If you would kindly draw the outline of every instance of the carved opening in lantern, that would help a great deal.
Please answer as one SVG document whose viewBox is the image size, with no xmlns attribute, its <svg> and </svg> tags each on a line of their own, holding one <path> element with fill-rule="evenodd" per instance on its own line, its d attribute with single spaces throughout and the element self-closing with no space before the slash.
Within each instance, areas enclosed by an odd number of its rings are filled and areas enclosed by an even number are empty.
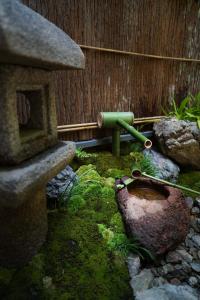
<svg viewBox="0 0 200 300">
<path fill-rule="evenodd" d="M 37 89 L 26 90 L 20 89 L 16 91 L 17 106 L 17 110 L 19 127 L 19 132 L 21 141 L 24 142 L 31 139 L 36 138 L 44 134 L 45 124 L 44 102 L 45 100 L 43 94 L 44 94 L 42 89 L 36 88 Z"/>
</svg>

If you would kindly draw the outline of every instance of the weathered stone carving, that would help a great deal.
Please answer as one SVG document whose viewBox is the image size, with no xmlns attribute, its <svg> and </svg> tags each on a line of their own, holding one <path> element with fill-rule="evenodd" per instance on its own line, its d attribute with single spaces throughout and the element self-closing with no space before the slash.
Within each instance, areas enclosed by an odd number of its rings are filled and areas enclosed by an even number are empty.
<svg viewBox="0 0 200 300">
<path fill-rule="evenodd" d="M 65 33 L 60 29 L 40 15 L 16 0 L 0 0 L 0 63 L 6 63 L 27 66 L 51 69 L 84 68 L 85 59 L 83 54 L 78 45 Z"/>
<path fill-rule="evenodd" d="M 47 230 L 46 193 L 46 183 L 67 165 L 73 157 L 75 152 L 75 144 L 71 142 L 57 142 L 57 127 L 53 76 L 50 70 L 67 68 L 84 68 L 84 55 L 80 49 L 64 32 L 35 12 L 23 5 L 18 0 L 0 0 L 0 6 L 0 129 L 0 248 L 0 264 L 6 266 L 18 266 L 24 264 L 34 255 L 45 240 Z M 21 116 L 20 106 L 25 108 L 25 115 Z"/>
</svg>

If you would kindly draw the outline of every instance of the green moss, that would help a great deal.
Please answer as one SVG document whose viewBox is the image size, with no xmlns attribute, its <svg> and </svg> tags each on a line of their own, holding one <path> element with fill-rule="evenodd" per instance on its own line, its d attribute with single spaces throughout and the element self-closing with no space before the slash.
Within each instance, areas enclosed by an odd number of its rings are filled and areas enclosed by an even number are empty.
<svg viewBox="0 0 200 300">
<path fill-rule="evenodd" d="M 110 226 L 114 232 L 121 233 L 125 232 L 124 231 L 124 226 L 123 226 L 121 214 L 118 212 L 116 213 L 112 216 L 112 217 L 110 221 Z"/>
<path fill-rule="evenodd" d="M 104 178 L 104 182 L 103 183 L 104 185 L 109 187 L 114 188 L 115 183 L 115 179 L 111 177 L 107 177 L 109 178 Z"/>
<path fill-rule="evenodd" d="M 179 175 L 178 183 L 181 185 L 185 186 L 198 191 L 200 192 L 200 171 L 190 171 L 188 172 L 184 172 Z M 194 197 L 195 197 L 195 194 L 187 192 L 184 191 L 184 194 L 187 195 Z"/>
<path fill-rule="evenodd" d="M 69 213 L 76 213 L 80 208 L 84 207 L 86 203 L 84 199 L 80 196 L 79 195 L 75 195 L 71 197 L 70 198 L 68 205 L 68 209 Z"/>
<path fill-rule="evenodd" d="M 112 169 L 107 169 L 109 170 L 105 171 L 104 175 L 108 177 L 119 178 L 120 178 L 127 175 L 128 176 L 132 175 L 131 174 L 130 169 L 127 168 L 122 170 L 114 168 L 110 168 Z"/>
<path fill-rule="evenodd" d="M 31 299 L 52 300 L 115 300 L 132 299 L 132 292 L 129 285 L 129 276 L 126 264 L 125 257 L 121 257 L 113 248 L 108 248 L 104 240 L 98 230 L 98 224 L 103 224 L 117 233 L 118 240 L 114 242 L 120 247 L 120 238 L 125 237 L 124 232 L 123 223 L 118 208 L 115 197 L 114 184 L 114 179 L 110 177 L 106 178 L 103 174 L 107 171 L 109 160 L 109 165 L 121 169 L 120 165 L 114 157 L 112 161 L 110 154 L 104 154 L 104 165 L 98 154 L 99 163 L 96 166 L 92 165 L 83 165 L 77 171 L 79 180 L 73 189 L 67 207 L 55 213 L 49 214 L 49 228 L 47 241 L 41 250 L 27 266 L 10 274 L 12 275 L 7 274 L 8 278 L 4 283 L 1 295 L 6 296 L 1 298 L 5 300 L 27 300 Z M 122 170 L 126 169 L 130 163 L 129 156 L 123 160 Z M 52 283 L 49 288 L 44 284 L 44 280 L 47 276 L 52 279 Z M 117 165 L 113 164 L 115 161 Z"/>
</svg>

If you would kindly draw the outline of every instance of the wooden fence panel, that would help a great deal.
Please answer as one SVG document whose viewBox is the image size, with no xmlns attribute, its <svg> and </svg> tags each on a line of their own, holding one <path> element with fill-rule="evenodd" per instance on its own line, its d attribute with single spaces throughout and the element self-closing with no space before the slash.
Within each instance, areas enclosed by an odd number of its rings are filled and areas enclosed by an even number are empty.
<svg viewBox="0 0 200 300">
<path fill-rule="evenodd" d="M 22 0 L 25 3 L 61 28 L 67 33 L 79 44 L 152 54 L 179 57 L 200 58 L 200 4 L 194 0 L 56 0 Z M 59 125 L 87 122 L 95 122 L 98 111 L 133 111 L 137 117 L 159 115 L 161 114 L 161 107 L 166 105 L 174 96 L 180 99 L 190 92 L 194 93 L 200 91 L 200 63 L 193 63 L 177 62 L 129 56 L 118 54 L 98 52 L 91 50 L 83 50 L 86 57 L 86 69 L 79 71 L 64 71 L 55 73 L 58 120 Z M 87 132 L 71 133 L 67 137 L 75 140 L 92 138 L 100 134 L 96 131 L 85 131 Z"/>
</svg>

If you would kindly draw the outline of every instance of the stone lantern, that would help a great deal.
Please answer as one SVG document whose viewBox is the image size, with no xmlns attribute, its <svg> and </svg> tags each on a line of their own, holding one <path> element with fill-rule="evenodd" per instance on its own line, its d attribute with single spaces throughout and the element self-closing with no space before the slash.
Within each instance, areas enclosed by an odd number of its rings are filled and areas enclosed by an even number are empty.
<svg viewBox="0 0 200 300">
<path fill-rule="evenodd" d="M 54 83 L 52 71 L 63 69 L 84 69 L 84 56 L 78 45 L 60 29 L 37 13 L 16 0 L 0 0 L 0 7 L 0 264 L 6 266 L 19 266 L 24 264 L 34 255 L 45 240 L 47 231 L 47 217 L 45 191 L 47 181 L 56 175 L 74 157 L 75 145 L 71 142 L 58 142 L 57 135 L 56 107 L 55 102 Z M 26 113 L 24 118 L 20 118 L 19 107 L 25 107 Z"/>
</svg>

